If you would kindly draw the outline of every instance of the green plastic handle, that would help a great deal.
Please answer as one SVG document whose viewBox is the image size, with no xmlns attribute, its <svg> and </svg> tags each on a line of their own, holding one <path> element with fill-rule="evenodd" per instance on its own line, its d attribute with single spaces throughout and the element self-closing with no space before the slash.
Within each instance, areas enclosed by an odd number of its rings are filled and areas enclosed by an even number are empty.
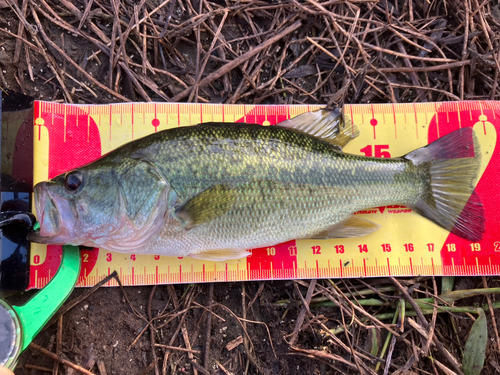
<svg viewBox="0 0 500 375">
<path fill-rule="evenodd" d="M 25 350 L 30 343 L 70 295 L 78 279 L 81 264 L 79 248 L 75 246 L 65 245 L 63 247 L 61 264 L 56 274 L 50 282 L 23 306 L 12 306 L 18 316 L 21 323 L 22 331 L 21 352 Z"/>
</svg>

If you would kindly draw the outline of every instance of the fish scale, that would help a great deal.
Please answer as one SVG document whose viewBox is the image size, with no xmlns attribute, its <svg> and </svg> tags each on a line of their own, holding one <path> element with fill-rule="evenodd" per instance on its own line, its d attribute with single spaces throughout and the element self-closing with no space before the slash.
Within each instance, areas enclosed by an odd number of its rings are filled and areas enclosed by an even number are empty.
<svg viewBox="0 0 500 375">
<path fill-rule="evenodd" d="M 376 158 L 365 158 L 357 156 L 341 154 L 329 143 L 285 129 L 275 128 L 265 128 L 258 126 L 237 126 L 221 124 L 214 126 L 205 123 L 201 126 L 175 129 L 146 139 L 139 144 L 119 149 L 117 155 L 131 153 L 130 147 L 141 149 L 140 154 L 158 166 L 177 192 L 190 191 L 189 197 L 202 191 L 216 183 L 222 182 L 243 183 L 255 180 L 277 180 L 284 183 L 289 182 L 325 186 L 362 183 L 368 178 L 375 184 L 378 178 L 373 174 L 364 174 L 379 171 L 383 174 L 379 178 L 387 178 L 380 183 L 390 182 L 391 168 L 397 173 L 404 163 L 400 161 Z M 262 148 L 274 149 L 272 154 L 261 153 Z M 244 173 L 248 168 L 252 173 Z M 353 173 L 357 168 L 361 173 Z M 199 147 L 203 141 L 205 147 Z"/>
<path fill-rule="evenodd" d="M 259 191 L 240 190 L 241 198 L 235 204 L 232 210 L 212 221 L 198 226 L 188 231 L 183 231 L 181 225 L 172 230 L 169 225 L 158 241 L 148 246 L 144 253 L 155 254 L 161 252 L 166 255 L 187 256 L 208 249 L 219 249 L 223 248 L 246 249 L 258 247 L 269 246 L 296 238 L 311 238 L 325 228 L 347 219 L 353 212 L 367 205 L 366 200 L 352 200 L 353 194 L 352 189 L 333 190 L 329 187 L 308 186 L 300 188 L 282 189 L 275 187 L 267 192 L 263 200 Z M 346 205 L 347 200 L 351 200 L 351 205 Z M 392 197 L 385 199 L 392 201 Z"/>
</svg>

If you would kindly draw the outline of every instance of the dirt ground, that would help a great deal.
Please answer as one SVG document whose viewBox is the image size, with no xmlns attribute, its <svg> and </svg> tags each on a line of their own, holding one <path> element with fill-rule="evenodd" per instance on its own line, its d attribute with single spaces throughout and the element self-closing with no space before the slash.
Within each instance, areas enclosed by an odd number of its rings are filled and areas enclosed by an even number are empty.
<svg viewBox="0 0 500 375">
<path fill-rule="evenodd" d="M 131 374 L 154 373 L 154 359 L 151 349 L 151 334 L 148 329 L 136 342 L 137 336 L 147 327 L 145 319 L 138 317 L 130 306 L 146 316 L 150 302 L 152 317 L 159 317 L 164 310 L 163 318 L 156 320 L 156 327 L 172 321 L 156 333 L 156 342 L 166 345 L 180 347 L 184 347 L 183 333 L 178 331 L 179 319 L 170 320 L 189 303 L 190 309 L 183 317 L 186 330 L 194 357 L 209 373 L 227 373 L 222 368 L 233 374 L 252 374 L 261 372 L 273 374 L 337 373 L 326 364 L 291 353 L 285 337 L 292 332 L 297 314 L 296 308 L 290 308 L 287 317 L 282 317 L 287 309 L 274 307 L 273 302 L 290 297 L 294 289 L 293 282 L 266 282 L 262 283 L 222 283 L 214 285 L 213 298 L 213 313 L 210 334 L 210 354 L 206 363 L 204 354 L 207 341 L 207 312 L 204 307 L 209 306 L 209 285 L 179 285 L 174 288 L 180 298 L 181 308 L 175 309 L 167 287 L 127 287 L 126 292 L 131 304 L 126 303 L 119 288 L 102 288 L 63 316 L 63 336 L 60 355 L 89 369 L 98 361 L 103 361 L 107 374 Z M 187 353 L 173 351 L 164 363 L 165 351 L 157 347 L 156 354 L 159 359 L 160 373 L 165 362 L 167 373 L 193 373 L 193 367 Z M 31 349 L 23 354 L 16 374 L 38 374 L 39 370 L 23 368 L 29 363 L 52 369 L 54 361 Z M 46 330 L 35 339 L 36 344 L 53 351 L 56 347 L 56 322 L 53 327 Z M 321 347 L 326 341 L 321 333 L 312 331 L 301 335 L 298 342 L 312 348 Z M 245 287 L 247 305 L 255 296 L 260 287 L 262 288 L 256 300 L 247 311 L 247 323 L 242 322 L 242 292 Z M 248 348 L 242 343 L 230 350 L 226 349 L 228 344 L 248 334 L 249 340 Z M 327 313 L 330 319 L 339 319 L 338 310 L 319 308 L 318 313 Z M 72 298 L 80 296 L 86 290 L 78 289 L 73 293 Z M 252 361 L 248 359 L 247 350 L 251 350 Z M 346 370 L 345 366 L 338 365 L 338 371 Z"/>
<path fill-rule="evenodd" d="M 244 283 L 214 283 L 212 299 L 209 284 L 125 288 L 127 299 L 119 288 L 101 288 L 63 315 L 61 328 L 57 328 L 57 321 L 37 336 L 34 343 L 57 354 L 61 357 L 99 374 L 139 374 L 154 373 L 154 362 L 158 363 L 158 371 L 172 374 L 193 373 L 195 368 L 201 373 L 222 374 L 326 374 L 359 373 L 348 347 L 350 343 L 359 357 L 367 366 L 361 370 L 368 374 L 368 365 L 374 369 L 375 357 L 370 355 L 387 338 L 387 332 L 369 327 L 363 328 L 348 322 L 337 307 L 310 304 L 311 314 L 291 347 L 290 343 L 301 308 L 299 291 L 305 299 L 310 281 L 269 281 Z M 434 332 L 453 356 L 460 360 L 473 320 L 467 314 L 438 314 Z M 55 361 L 30 347 L 21 357 L 16 374 L 38 374 L 53 371 Z M 486 364 L 482 374 L 496 374 L 499 367 L 495 335 L 489 319 L 489 340 L 486 353 Z M 402 368 L 411 356 L 413 349 L 403 342 L 396 341 L 392 354 L 390 373 Z M 435 347 L 412 369 L 417 373 L 441 373 L 433 362 L 446 361 Z M 458 278 L 455 290 L 482 288 L 482 279 L 478 278 Z M 154 355 L 151 349 L 151 332 L 146 325 L 149 316 L 155 318 L 155 343 L 181 349 L 169 351 L 157 346 Z M 336 339 L 314 324 L 315 319 L 334 331 L 346 324 L 350 333 L 348 341 L 344 333 L 339 332 Z M 407 287 L 425 290 L 430 283 L 429 278 L 399 280 Z M 333 280 L 341 290 L 366 290 L 366 286 L 350 281 Z M 381 291 L 393 284 L 383 278 L 364 280 L 368 285 Z M 423 345 L 406 322 L 400 331 L 418 347 Z M 485 304 L 484 296 L 464 299 L 456 305 L 475 306 Z M 388 306 L 367 308 L 367 312 L 374 315 L 389 310 Z M 87 289 L 76 289 L 70 299 L 79 298 L 86 293 Z M 193 354 L 192 360 L 184 350 L 186 341 L 185 334 Z M 498 287 L 500 278 L 489 278 L 489 287 Z M 73 373 L 71 368 L 61 366 L 59 371 Z M 62 336 L 60 348 L 56 351 L 58 334 Z M 175 308 L 174 298 L 178 298 L 179 307 Z M 211 313 L 211 325 L 206 322 Z M 212 304 L 212 313 L 206 310 Z M 209 355 L 205 355 L 209 342 Z M 325 286 L 327 282 L 317 281 Z M 201 366 L 193 365 L 193 360 Z"/>
<path fill-rule="evenodd" d="M 129 101 L 182 101 L 235 103 L 318 104 L 341 107 L 344 103 L 411 102 L 481 99 L 500 100 L 500 7 L 497 0 L 399 1 L 390 0 L 316 1 L 150 0 L 146 1 L 114 0 L 55 1 L 47 0 L 0 0 L 0 86 L 45 100 L 84 103 L 103 103 Z M 452 290 L 475 290 L 477 295 L 457 300 L 454 305 L 466 310 L 437 314 L 437 296 L 445 293 L 441 278 L 417 277 L 411 279 L 309 280 L 113 288 L 101 288 L 87 297 L 88 289 L 75 289 L 69 300 L 81 301 L 40 333 L 33 341 L 38 347 L 29 347 L 21 356 L 15 374 L 78 373 L 72 366 L 60 364 L 40 351 L 40 347 L 94 374 L 356 374 L 459 374 L 467 371 L 460 367 L 477 308 L 483 306 L 487 317 L 488 337 L 483 374 L 500 373 L 496 301 L 496 289 L 481 294 L 481 288 L 498 288 L 500 277 L 457 278 Z M 412 301 L 432 297 L 430 314 L 409 321 Z M 395 310 L 405 301 L 409 303 L 404 321 L 394 318 Z M 13 302 L 28 297 L 32 292 L 10 297 Z M 358 305 L 356 298 L 373 300 L 371 304 Z"/>
</svg>

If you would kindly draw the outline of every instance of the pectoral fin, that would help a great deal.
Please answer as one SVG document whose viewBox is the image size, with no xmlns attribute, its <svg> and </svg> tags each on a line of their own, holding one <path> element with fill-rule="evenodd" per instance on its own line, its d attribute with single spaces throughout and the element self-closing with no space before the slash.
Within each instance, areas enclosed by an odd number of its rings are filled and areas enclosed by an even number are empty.
<svg viewBox="0 0 500 375">
<path fill-rule="evenodd" d="M 334 225 L 327 229 L 313 236 L 312 238 L 317 239 L 351 238 L 360 237 L 367 235 L 379 229 L 380 225 L 372 222 L 368 220 L 353 216 L 348 219 L 338 224 Z"/>
<path fill-rule="evenodd" d="M 203 260 L 210 261 L 223 261 L 227 260 L 244 258 L 252 254 L 246 250 L 236 249 L 223 249 L 221 250 L 215 250 L 207 251 L 202 253 L 194 254 L 190 255 L 190 257 Z"/>
<path fill-rule="evenodd" d="M 326 141 L 335 145 L 342 149 L 347 143 L 359 135 L 357 128 L 348 119 L 344 117 L 338 108 L 332 111 L 326 110 L 318 110 L 305 113 L 284 121 L 277 124 L 277 126 L 289 128 L 296 130 Z"/>
<path fill-rule="evenodd" d="M 181 223 L 185 229 L 189 229 L 197 225 L 211 221 L 221 216 L 231 209 L 232 206 L 236 199 L 236 191 L 228 186 L 226 185 L 216 185 L 207 189 L 198 195 L 192 198 L 182 206 L 176 210 L 174 215 Z"/>
</svg>

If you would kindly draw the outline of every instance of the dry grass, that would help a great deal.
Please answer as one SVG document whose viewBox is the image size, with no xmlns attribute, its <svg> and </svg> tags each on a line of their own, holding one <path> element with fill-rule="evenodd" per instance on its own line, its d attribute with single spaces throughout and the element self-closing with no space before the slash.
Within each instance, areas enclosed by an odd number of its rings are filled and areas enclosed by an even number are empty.
<svg viewBox="0 0 500 375">
<path fill-rule="evenodd" d="M 500 95 L 498 86 L 500 10 L 494 1 L 392 1 L 289 1 L 279 2 L 253 1 L 141 1 L 136 4 L 129 1 L 86 1 L 81 3 L 63 0 L 57 2 L 24 0 L 19 8 L 12 0 L 6 0 L 19 22 L 19 27 L 0 31 L 7 38 L 16 38 L 11 62 L 16 66 L 15 78 L 23 92 L 30 92 L 34 85 L 48 79 L 55 86 L 48 99 L 95 103 L 112 101 L 143 100 L 240 103 L 327 103 L 331 105 L 377 101 L 381 102 L 438 101 L 454 99 L 497 99 Z M 49 68 L 40 73 L 36 62 Z"/>
</svg>

